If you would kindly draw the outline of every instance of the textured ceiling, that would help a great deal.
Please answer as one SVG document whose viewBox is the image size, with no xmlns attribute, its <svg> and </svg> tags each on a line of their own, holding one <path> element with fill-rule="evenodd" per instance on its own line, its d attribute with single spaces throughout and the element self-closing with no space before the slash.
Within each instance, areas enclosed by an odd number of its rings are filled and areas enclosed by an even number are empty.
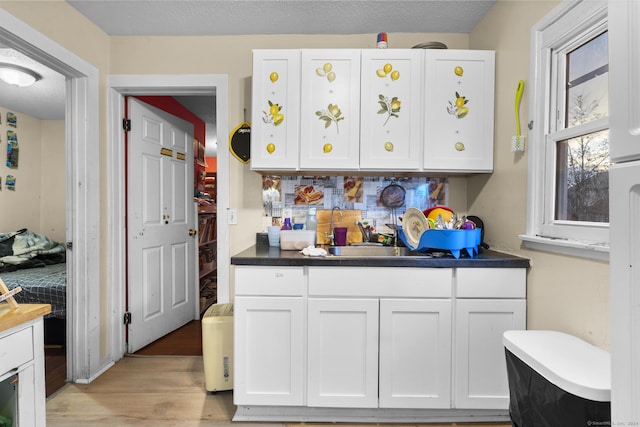
<svg viewBox="0 0 640 427">
<path fill-rule="evenodd" d="M 496 0 L 262 0 L 258 1 L 240 0 L 67 0 L 71 5 L 110 35 L 229 35 L 252 34 L 366 34 L 382 32 L 396 33 L 469 33 L 494 4 Z"/>
</svg>

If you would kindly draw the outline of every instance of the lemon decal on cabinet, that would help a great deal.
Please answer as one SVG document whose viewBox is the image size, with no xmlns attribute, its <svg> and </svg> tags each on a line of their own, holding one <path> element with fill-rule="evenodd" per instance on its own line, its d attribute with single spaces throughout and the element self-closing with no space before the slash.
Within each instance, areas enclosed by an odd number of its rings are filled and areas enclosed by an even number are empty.
<svg viewBox="0 0 640 427">
<path fill-rule="evenodd" d="M 338 105 L 333 104 L 329 104 L 326 110 L 320 110 L 315 112 L 319 119 L 325 121 L 325 129 L 329 127 L 333 123 L 337 124 L 336 125 L 337 134 L 339 131 L 338 122 L 344 120 L 342 113 Z"/>
<path fill-rule="evenodd" d="M 267 143 L 266 149 L 269 154 L 273 154 L 276 148 L 275 145 L 276 144 L 270 143 L 268 145 Z"/>
<path fill-rule="evenodd" d="M 332 71 L 333 68 L 331 63 L 325 63 L 322 68 L 317 68 L 316 70 L 316 74 L 321 77 L 326 77 L 329 82 L 333 82 L 335 80 L 336 76 L 335 72 Z"/>
<path fill-rule="evenodd" d="M 381 78 L 387 77 L 390 73 L 390 77 L 392 81 L 398 80 L 400 76 L 400 72 L 396 70 L 393 70 L 393 65 L 388 63 L 383 66 L 383 68 L 379 69 L 376 70 L 376 75 Z"/>
<path fill-rule="evenodd" d="M 266 124 L 271 124 L 275 126 L 279 126 L 283 122 L 285 117 L 284 114 L 280 113 L 283 107 L 269 100 L 268 102 L 269 106 L 269 112 L 263 110 L 263 122 Z"/>
<path fill-rule="evenodd" d="M 455 95 L 455 99 L 453 103 L 449 100 L 449 105 L 447 108 L 447 112 L 452 115 L 459 119 L 463 118 L 468 114 L 469 110 L 466 104 L 470 101 L 463 96 L 461 96 L 456 90 Z"/>
<path fill-rule="evenodd" d="M 279 76 L 277 72 L 272 72 L 269 77 L 272 83 L 274 83 L 278 80 Z"/>
<path fill-rule="evenodd" d="M 401 107 L 401 102 L 396 96 L 390 99 L 382 94 L 379 94 L 379 100 L 378 102 L 381 107 L 377 114 L 387 114 L 387 116 L 383 126 L 385 126 L 391 117 L 398 118 Z"/>
<path fill-rule="evenodd" d="M 464 151 L 465 149 L 465 147 L 463 143 L 461 142 L 456 142 L 454 148 L 458 151 Z"/>
<path fill-rule="evenodd" d="M 463 72 L 464 72 L 463 68 L 460 66 L 456 66 L 454 69 L 454 73 L 458 76 L 463 76 Z"/>
<path fill-rule="evenodd" d="M 389 142 L 385 142 L 384 146 L 385 150 L 389 152 L 393 152 L 394 147 L 393 143 Z"/>
<path fill-rule="evenodd" d="M 332 150 L 332 144 L 328 143 L 325 143 L 323 147 L 323 152 L 326 153 L 330 153 Z"/>
</svg>

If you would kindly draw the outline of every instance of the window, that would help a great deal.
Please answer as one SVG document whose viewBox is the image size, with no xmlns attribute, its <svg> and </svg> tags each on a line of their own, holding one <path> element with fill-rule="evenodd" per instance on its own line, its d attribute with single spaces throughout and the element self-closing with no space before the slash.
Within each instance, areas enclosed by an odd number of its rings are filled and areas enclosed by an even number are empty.
<svg viewBox="0 0 640 427">
<path fill-rule="evenodd" d="M 528 198 L 527 235 L 520 236 L 528 247 L 574 255 L 608 260 L 609 186 L 608 54 L 607 1 L 565 1 L 532 30 L 532 72 L 530 98 L 530 113 L 532 120 L 529 133 Z"/>
</svg>

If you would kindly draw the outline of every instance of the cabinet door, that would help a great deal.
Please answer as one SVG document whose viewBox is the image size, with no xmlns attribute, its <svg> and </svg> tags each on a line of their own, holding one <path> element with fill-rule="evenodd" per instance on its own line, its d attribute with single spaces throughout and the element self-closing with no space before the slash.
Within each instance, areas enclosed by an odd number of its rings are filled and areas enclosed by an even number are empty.
<svg viewBox="0 0 640 427">
<path fill-rule="evenodd" d="M 360 169 L 389 170 L 417 170 L 421 167 L 422 143 L 422 107 L 423 51 L 415 49 L 386 50 L 382 49 L 368 49 L 362 51 L 361 80 Z"/>
<path fill-rule="evenodd" d="M 377 299 L 350 299 L 310 298 L 308 302 L 308 389 L 307 398 L 309 407 L 331 407 L 374 408 L 378 406 L 378 310 L 379 304 Z"/>
<path fill-rule="evenodd" d="M 429 171 L 476 172 L 493 172 L 494 95 L 495 51 L 444 50 L 425 50 L 425 115 L 424 169 Z"/>
<path fill-rule="evenodd" d="M 380 368 L 379 403 L 381 408 L 451 408 L 451 300 L 409 299 L 381 299 L 380 304 Z"/>
<path fill-rule="evenodd" d="M 492 409 L 508 409 L 509 401 L 509 393 L 504 348 L 502 341 L 503 333 L 508 330 L 525 330 L 526 314 L 526 300 L 522 299 L 513 300 L 469 299 L 458 299 L 456 303 L 456 316 L 454 378 L 454 404 L 455 408 Z"/>
<path fill-rule="evenodd" d="M 635 0 L 609 2 L 608 14 L 609 18 L 609 60 L 612 65 L 609 69 L 610 100 L 609 104 L 610 136 L 610 157 L 612 161 L 624 161 L 640 159 L 640 83 L 637 78 L 640 73 L 640 29 L 637 24 L 640 20 L 640 4 Z"/>
<path fill-rule="evenodd" d="M 255 50 L 253 54 L 252 105 L 251 156 L 251 168 L 257 170 L 296 170 L 298 166 L 299 145 L 300 65 L 300 52 L 296 50 Z"/>
<path fill-rule="evenodd" d="M 301 78 L 302 82 L 301 102 L 300 168 L 308 170 L 350 170 L 357 169 L 359 164 L 360 82 L 360 50 L 344 49 L 325 50 L 321 49 L 302 50 L 301 59 Z"/>
<path fill-rule="evenodd" d="M 273 405 L 300 406 L 304 405 L 303 374 L 304 363 L 303 358 L 304 338 L 303 334 L 304 316 L 304 305 L 301 297 L 249 297 L 239 296 L 235 298 L 234 314 L 234 350 L 235 354 L 234 387 L 234 404 L 239 405 Z"/>
</svg>

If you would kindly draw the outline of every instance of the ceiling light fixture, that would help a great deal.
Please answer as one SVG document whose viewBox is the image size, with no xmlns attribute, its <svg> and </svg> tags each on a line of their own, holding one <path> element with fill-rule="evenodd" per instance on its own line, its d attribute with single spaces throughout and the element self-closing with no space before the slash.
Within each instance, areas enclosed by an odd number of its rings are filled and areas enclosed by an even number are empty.
<svg viewBox="0 0 640 427">
<path fill-rule="evenodd" d="M 26 68 L 18 65 L 5 63 L 0 63 L 0 79 L 8 84 L 19 87 L 25 87 L 30 86 L 42 78 L 38 73 Z"/>
</svg>

